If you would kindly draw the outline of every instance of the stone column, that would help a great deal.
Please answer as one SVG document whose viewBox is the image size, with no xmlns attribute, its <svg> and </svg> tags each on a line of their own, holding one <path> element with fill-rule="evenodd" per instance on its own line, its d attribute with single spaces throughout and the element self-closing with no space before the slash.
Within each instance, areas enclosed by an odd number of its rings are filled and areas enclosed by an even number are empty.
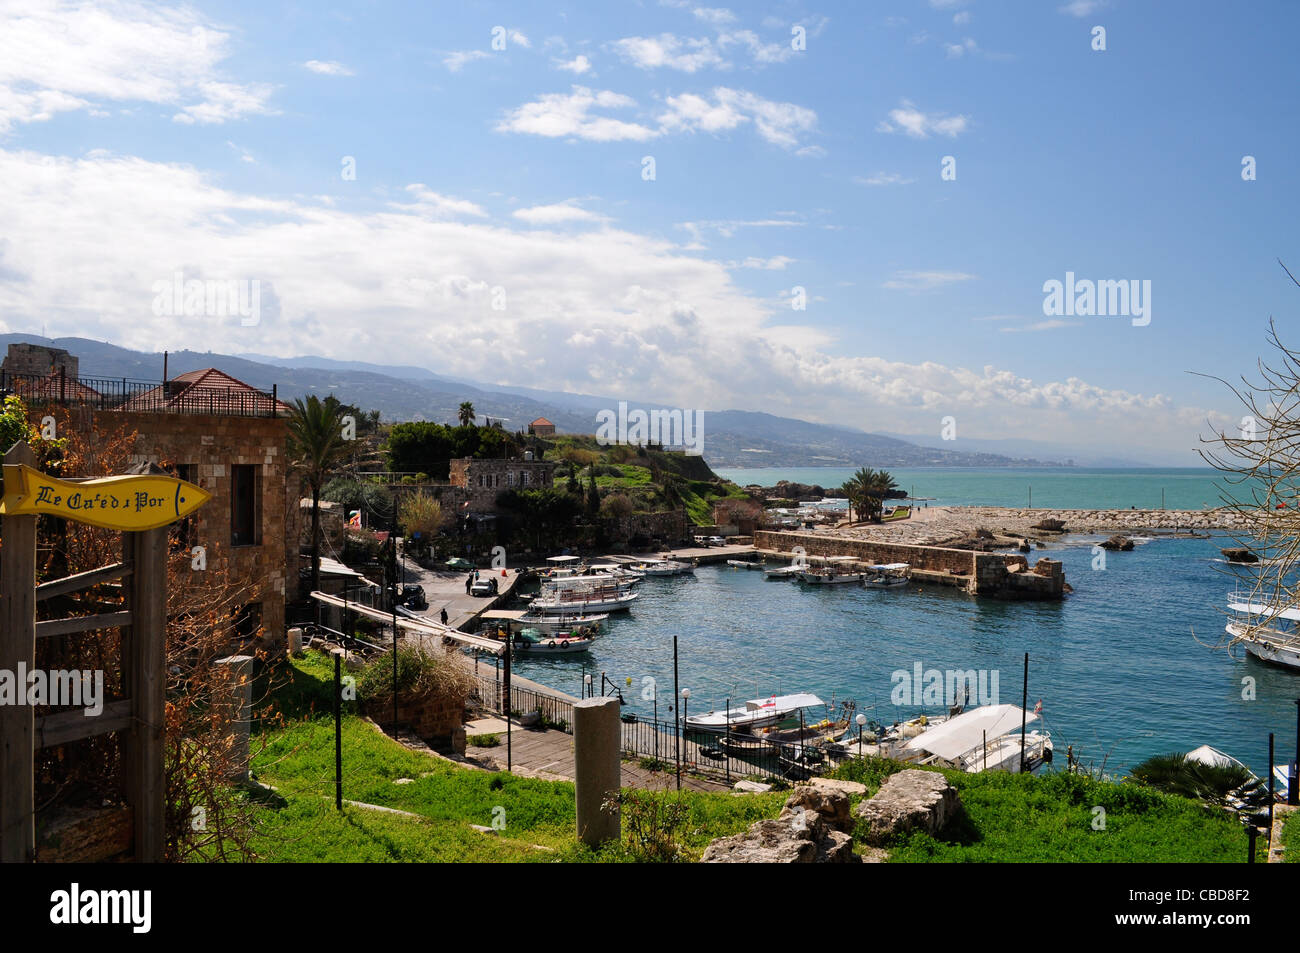
<svg viewBox="0 0 1300 953">
<path fill-rule="evenodd" d="M 287 648 L 290 655 L 297 657 L 303 655 L 303 629 L 300 627 L 293 627 L 288 629 L 288 643 Z"/>
<path fill-rule="evenodd" d="M 575 702 L 573 706 L 577 832 L 581 841 L 593 847 L 620 836 L 620 818 L 617 808 L 606 810 L 602 804 L 608 795 L 617 793 L 621 785 L 619 700 L 614 697 L 594 697 Z"/>
<path fill-rule="evenodd" d="M 252 697 L 253 657 L 238 655 L 216 660 L 213 664 L 218 671 L 218 676 L 214 689 L 213 708 L 218 720 L 219 730 L 228 751 L 231 764 L 230 778 L 240 781 L 247 781 L 249 776 L 251 707 Z"/>
</svg>

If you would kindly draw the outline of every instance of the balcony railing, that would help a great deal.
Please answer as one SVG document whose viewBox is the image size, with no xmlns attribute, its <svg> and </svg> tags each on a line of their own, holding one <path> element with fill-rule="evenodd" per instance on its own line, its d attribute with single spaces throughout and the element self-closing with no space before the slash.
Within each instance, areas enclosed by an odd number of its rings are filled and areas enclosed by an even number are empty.
<svg viewBox="0 0 1300 953">
<path fill-rule="evenodd" d="M 87 407 L 97 410 L 116 410 L 149 413 L 172 413 L 217 416 L 274 417 L 281 408 L 275 385 L 269 393 L 250 388 L 200 384 L 174 380 L 166 382 L 132 380 L 125 378 L 93 378 L 69 376 L 60 368 L 47 375 L 17 374 L 0 370 L 0 398 L 13 394 L 22 398 L 30 408 L 46 404 Z"/>
</svg>

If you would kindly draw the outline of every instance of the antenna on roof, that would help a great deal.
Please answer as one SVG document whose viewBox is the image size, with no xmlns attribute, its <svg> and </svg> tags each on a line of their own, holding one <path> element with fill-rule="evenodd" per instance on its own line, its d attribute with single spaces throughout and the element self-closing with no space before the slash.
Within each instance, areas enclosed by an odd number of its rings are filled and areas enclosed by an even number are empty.
<svg viewBox="0 0 1300 953">
<path fill-rule="evenodd" d="M 166 384 L 168 379 L 168 352 L 164 350 L 163 375 L 163 383 Z"/>
</svg>

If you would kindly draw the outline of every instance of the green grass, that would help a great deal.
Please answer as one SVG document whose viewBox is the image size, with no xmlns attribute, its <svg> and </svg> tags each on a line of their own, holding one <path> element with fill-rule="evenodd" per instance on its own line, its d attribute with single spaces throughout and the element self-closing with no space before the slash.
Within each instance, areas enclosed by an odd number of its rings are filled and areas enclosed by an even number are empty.
<svg viewBox="0 0 1300 953">
<path fill-rule="evenodd" d="M 631 858 L 621 844 L 591 852 L 575 842 L 574 785 L 463 768 L 392 741 L 346 706 L 343 721 L 344 798 L 407 812 L 415 817 L 346 805 L 342 813 L 334 810 L 334 739 L 329 703 L 333 663 L 314 652 L 281 667 L 268 681 L 284 719 L 258 732 L 266 746 L 253 761 L 256 778 L 275 787 L 284 805 L 256 805 L 253 845 L 260 860 L 291 862 L 332 861 L 625 862 Z M 1242 862 L 1246 851 L 1246 834 L 1230 814 L 1131 783 L 1109 783 L 1069 774 L 1021 775 L 944 773 L 960 791 L 966 816 L 939 840 L 916 833 L 891 846 L 891 862 Z M 780 792 L 740 796 L 722 793 L 681 792 L 690 814 L 680 838 L 689 857 L 697 858 L 712 839 L 745 830 L 753 821 L 778 815 L 787 795 Z M 863 782 L 871 794 L 903 764 L 868 758 L 840 767 L 835 776 Z M 1300 848 L 1300 822 L 1291 817 L 1285 836 Z M 1105 830 L 1094 830 L 1095 806 L 1105 809 Z M 481 833 L 470 825 L 494 828 L 494 833 Z"/>
<path fill-rule="evenodd" d="M 959 792 L 967 816 L 938 840 L 920 833 L 908 836 L 891 848 L 890 862 L 1085 862 L 1108 863 L 1159 862 L 1244 862 L 1249 844 L 1243 825 L 1231 814 L 1130 782 L 1103 782 L 1072 774 L 1019 775 L 994 772 L 979 774 L 943 771 Z M 863 782 L 873 794 L 886 777 L 905 766 L 877 759 L 844 765 L 835 776 Z M 1096 808 L 1104 809 L 1104 830 L 1094 827 L 1103 816 Z M 1256 857 L 1265 857 L 1261 846 Z"/>
</svg>

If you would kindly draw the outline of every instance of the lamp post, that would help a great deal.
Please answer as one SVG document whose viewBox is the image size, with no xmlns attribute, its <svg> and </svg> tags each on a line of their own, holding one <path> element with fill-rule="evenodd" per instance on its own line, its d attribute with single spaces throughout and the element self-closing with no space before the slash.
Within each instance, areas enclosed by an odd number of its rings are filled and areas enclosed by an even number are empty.
<svg viewBox="0 0 1300 953">
<path fill-rule="evenodd" d="M 859 733 L 859 758 L 862 758 L 863 729 L 867 719 L 865 715 L 861 713 L 858 713 L 855 719 Z"/>
<path fill-rule="evenodd" d="M 687 721 L 689 713 L 689 699 L 691 695 L 691 691 L 688 687 L 681 690 L 681 694 L 683 701 L 682 730 L 683 738 L 687 730 Z"/>
<path fill-rule="evenodd" d="M 593 697 L 592 692 L 592 678 L 590 674 L 585 674 L 583 678 L 585 697 Z"/>
</svg>

